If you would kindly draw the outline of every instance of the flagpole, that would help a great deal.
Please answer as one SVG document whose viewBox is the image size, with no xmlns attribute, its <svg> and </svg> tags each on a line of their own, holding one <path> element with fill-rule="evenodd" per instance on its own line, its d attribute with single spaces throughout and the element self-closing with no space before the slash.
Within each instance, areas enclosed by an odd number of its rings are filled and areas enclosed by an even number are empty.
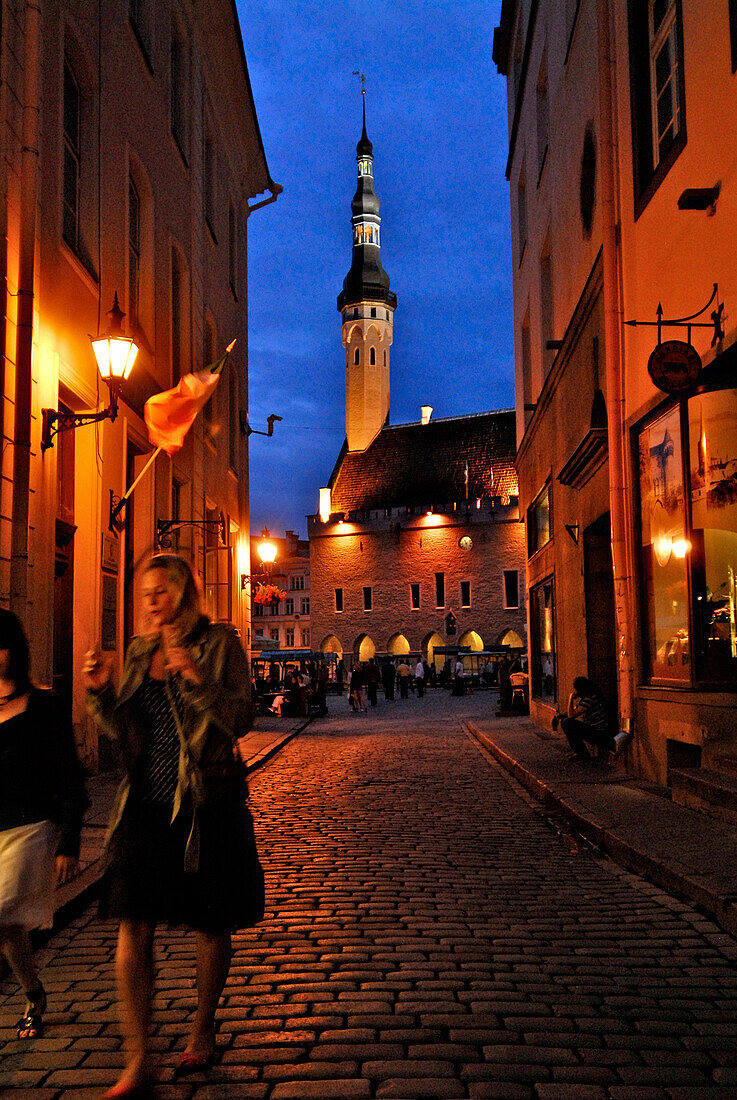
<svg viewBox="0 0 737 1100">
<path fill-rule="evenodd" d="M 136 487 L 155 460 L 163 448 L 157 447 L 154 451 L 145 465 L 126 492 L 111 511 L 110 520 L 111 525 L 118 516 Z"/>
</svg>

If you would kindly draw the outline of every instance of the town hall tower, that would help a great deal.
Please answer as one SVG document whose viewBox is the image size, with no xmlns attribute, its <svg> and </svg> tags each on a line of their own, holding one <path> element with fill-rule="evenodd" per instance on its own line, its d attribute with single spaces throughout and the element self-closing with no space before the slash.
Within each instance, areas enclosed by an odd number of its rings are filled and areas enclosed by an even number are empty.
<svg viewBox="0 0 737 1100">
<path fill-rule="evenodd" d="M 348 451 L 365 451 L 387 421 L 389 414 L 389 360 L 393 334 L 393 316 L 396 305 L 396 294 L 390 290 L 390 280 L 381 263 L 379 201 L 373 184 L 373 147 L 367 135 L 364 98 L 362 135 L 357 145 L 358 182 L 352 205 L 353 246 L 352 263 L 336 305 L 342 316 L 342 338 L 346 353 L 346 434 Z"/>
</svg>

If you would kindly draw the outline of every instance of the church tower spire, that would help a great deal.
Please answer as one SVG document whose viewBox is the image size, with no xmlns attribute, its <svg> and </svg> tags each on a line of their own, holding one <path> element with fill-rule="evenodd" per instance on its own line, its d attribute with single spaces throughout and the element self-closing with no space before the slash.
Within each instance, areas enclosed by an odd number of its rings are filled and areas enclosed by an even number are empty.
<svg viewBox="0 0 737 1100">
<path fill-rule="evenodd" d="M 374 189 L 373 172 L 373 147 L 366 130 L 365 89 L 363 89 L 363 129 L 357 148 L 358 182 L 352 205 L 353 246 L 352 263 L 336 305 L 342 316 L 342 338 L 346 353 L 346 434 L 348 451 L 361 451 L 366 449 L 387 421 L 389 413 L 389 351 L 393 338 L 393 316 L 396 305 L 396 294 L 390 290 L 390 280 L 381 263 L 379 200 Z"/>
</svg>

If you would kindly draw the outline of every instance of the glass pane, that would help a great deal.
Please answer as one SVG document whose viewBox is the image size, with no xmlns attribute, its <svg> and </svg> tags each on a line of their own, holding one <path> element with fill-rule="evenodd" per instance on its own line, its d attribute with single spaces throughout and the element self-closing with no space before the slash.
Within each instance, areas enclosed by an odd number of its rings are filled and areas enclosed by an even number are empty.
<svg viewBox="0 0 737 1100">
<path fill-rule="evenodd" d="M 737 390 L 724 390 L 698 396 L 689 401 L 690 474 L 692 519 L 693 564 L 693 587 L 698 677 L 703 680 L 736 683 L 737 676 Z"/>
<path fill-rule="evenodd" d="M 549 702 L 554 702 L 557 694 L 556 688 L 553 584 L 552 579 L 538 586 L 531 591 L 532 647 L 532 689 L 535 696 Z"/>
<path fill-rule="evenodd" d="M 69 65 L 65 62 L 64 71 L 64 80 L 63 123 L 65 136 L 74 149 L 78 151 L 79 143 L 79 91 L 72 71 Z"/>
<path fill-rule="evenodd" d="M 663 21 L 669 9 L 671 0 L 653 0 L 652 7 L 652 13 L 653 33 L 657 32 Z"/>
<path fill-rule="evenodd" d="M 677 406 L 646 427 L 640 435 L 639 460 L 641 507 L 642 551 L 647 647 L 651 677 L 660 679 L 685 681 L 690 679 L 690 643 L 688 625 L 686 562 L 690 547 L 685 533 L 680 420 Z"/>
</svg>

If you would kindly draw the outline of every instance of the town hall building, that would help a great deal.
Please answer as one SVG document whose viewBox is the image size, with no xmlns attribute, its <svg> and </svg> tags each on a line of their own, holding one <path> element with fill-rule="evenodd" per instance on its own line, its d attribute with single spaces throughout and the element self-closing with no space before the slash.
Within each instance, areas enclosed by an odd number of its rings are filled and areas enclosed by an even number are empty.
<svg viewBox="0 0 737 1100">
<path fill-rule="evenodd" d="M 511 653 L 525 647 L 524 546 L 515 467 L 515 415 L 512 409 L 432 420 L 432 408 L 424 405 L 417 423 L 390 425 L 390 355 L 397 298 L 381 260 L 381 222 L 373 175 L 373 147 L 367 135 L 364 104 L 363 131 L 357 146 L 358 184 L 352 204 L 353 244 L 352 263 L 338 298 L 346 360 L 346 438 L 327 485 L 320 490 L 320 514 L 308 517 L 311 581 L 311 624 L 313 647 L 343 655 L 347 663 L 384 654 L 418 654 L 432 663 L 436 648 L 456 645 L 474 651 L 507 647 Z"/>
</svg>

